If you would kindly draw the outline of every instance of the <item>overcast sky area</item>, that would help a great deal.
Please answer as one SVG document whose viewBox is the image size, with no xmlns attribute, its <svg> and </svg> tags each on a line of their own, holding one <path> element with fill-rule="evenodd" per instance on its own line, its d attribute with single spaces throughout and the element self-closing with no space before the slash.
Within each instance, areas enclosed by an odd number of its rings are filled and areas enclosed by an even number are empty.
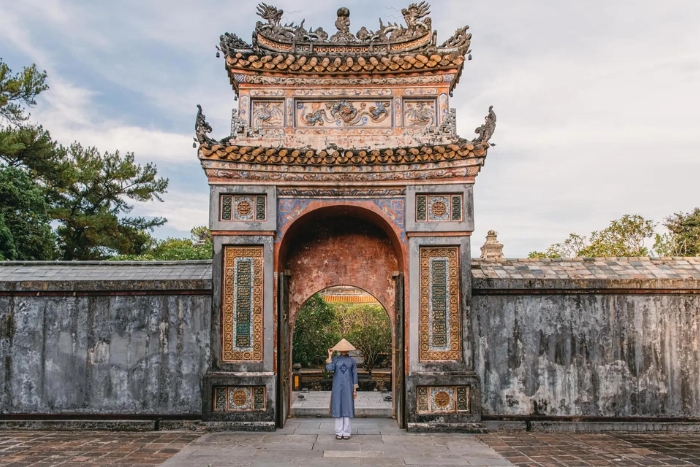
<svg viewBox="0 0 700 467">
<path fill-rule="evenodd" d="M 639 214 L 659 222 L 672 213 L 700 207 L 700 1 L 628 1 L 432 0 L 431 16 L 440 44 L 466 23 L 472 33 L 473 60 L 467 64 L 450 104 L 457 109 L 459 135 L 471 139 L 492 104 L 499 121 L 486 162 L 475 184 L 475 227 L 472 250 L 476 257 L 489 229 L 497 230 L 507 257 L 521 257 L 566 238 L 570 232 L 587 234 L 626 214 Z M 168 217 L 168 223 L 154 232 L 157 237 L 188 236 L 191 227 L 208 223 L 208 186 L 192 145 L 197 104 L 201 104 L 217 138 L 227 136 L 234 99 L 222 59 L 215 58 L 219 35 L 230 31 L 248 40 L 257 20 L 254 1 L 198 1 L 122 0 L 112 2 L 53 0 L 0 0 L 0 55 L 15 72 L 33 63 L 48 72 L 50 88 L 32 111 L 32 120 L 43 124 L 61 144 L 76 141 L 110 151 L 134 152 L 139 163 L 155 162 L 160 174 L 171 179 L 165 201 L 138 205 L 135 214 Z M 350 7 L 352 31 L 377 28 L 379 19 L 403 22 L 400 11 L 410 0 L 311 1 L 273 0 L 268 2 L 285 10 L 285 20 L 333 31 L 338 6 Z"/>
</svg>

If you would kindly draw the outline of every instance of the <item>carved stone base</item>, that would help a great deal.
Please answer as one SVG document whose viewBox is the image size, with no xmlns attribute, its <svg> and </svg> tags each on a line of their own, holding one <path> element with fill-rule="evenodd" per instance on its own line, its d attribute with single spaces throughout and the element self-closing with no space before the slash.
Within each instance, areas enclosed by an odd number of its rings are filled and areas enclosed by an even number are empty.
<svg viewBox="0 0 700 467">
<path fill-rule="evenodd" d="M 429 431 L 444 432 L 449 431 L 466 432 L 477 432 L 486 431 L 478 423 L 481 419 L 480 381 L 477 375 L 472 372 L 456 373 L 451 372 L 415 373 L 406 377 L 406 403 L 407 427 L 409 431 Z"/>
<path fill-rule="evenodd" d="M 203 400 L 202 417 L 205 422 L 222 422 L 233 429 L 249 431 L 274 431 L 275 419 L 275 394 L 276 380 L 274 375 L 270 373 L 251 373 L 213 372 L 209 371 L 203 378 L 202 398 Z M 216 429 L 216 423 L 211 426 L 207 425 L 207 429 Z"/>
</svg>

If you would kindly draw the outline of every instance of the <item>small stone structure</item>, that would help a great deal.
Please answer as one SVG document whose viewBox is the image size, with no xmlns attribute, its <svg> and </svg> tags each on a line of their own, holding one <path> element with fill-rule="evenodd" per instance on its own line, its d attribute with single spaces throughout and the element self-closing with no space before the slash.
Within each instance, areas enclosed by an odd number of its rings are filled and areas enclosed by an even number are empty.
<svg viewBox="0 0 700 467">
<path fill-rule="evenodd" d="M 489 230 L 486 237 L 486 242 L 481 248 L 481 259 L 499 259 L 504 257 L 503 252 L 503 244 L 499 243 L 497 239 L 497 233 L 493 230 Z"/>
</svg>

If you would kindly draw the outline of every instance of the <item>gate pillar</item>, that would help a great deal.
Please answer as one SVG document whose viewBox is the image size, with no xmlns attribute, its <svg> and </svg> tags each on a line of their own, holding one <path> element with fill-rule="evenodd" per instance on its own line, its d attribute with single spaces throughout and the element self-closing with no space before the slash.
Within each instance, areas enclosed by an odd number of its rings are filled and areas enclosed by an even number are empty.
<svg viewBox="0 0 700 467">
<path fill-rule="evenodd" d="M 234 34 L 224 33 L 218 46 L 239 105 L 232 114 L 231 133 L 220 141 L 209 136 L 212 130 L 199 106 L 195 127 L 198 155 L 211 187 L 210 225 L 214 239 L 211 364 L 203 383 L 204 419 L 234 424 L 237 429 L 273 429 L 284 424 L 289 408 L 289 350 L 288 290 L 281 258 L 285 236 L 296 219 L 328 206 L 342 207 L 338 215 L 358 216 L 389 232 L 403 269 L 394 274 L 395 312 L 395 385 L 398 421 L 409 430 L 470 430 L 480 418 L 480 383 L 474 371 L 471 317 L 470 235 L 473 229 L 473 185 L 486 157 L 497 119 L 491 107 L 474 140 L 457 136 L 455 110 L 450 108 L 450 99 L 470 51 L 471 35 L 464 26 L 440 46 L 431 25 L 429 6 L 423 2 L 402 9 L 406 25 L 381 22 L 377 32 L 362 27 L 357 34 L 350 33 L 350 10 L 339 8 L 333 34 L 282 21 L 283 11 L 263 3 L 258 6 L 258 21 L 251 45 Z M 330 263 L 322 267 L 341 267 Z"/>
</svg>

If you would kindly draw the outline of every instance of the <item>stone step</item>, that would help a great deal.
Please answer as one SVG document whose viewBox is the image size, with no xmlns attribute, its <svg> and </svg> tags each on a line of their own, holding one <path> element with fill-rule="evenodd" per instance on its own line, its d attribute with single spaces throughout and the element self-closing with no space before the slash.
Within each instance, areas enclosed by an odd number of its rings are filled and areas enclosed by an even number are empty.
<svg viewBox="0 0 700 467">
<path fill-rule="evenodd" d="M 296 418 L 331 418 L 328 407 L 318 408 L 320 407 L 293 407 L 291 411 L 291 417 Z M 392 418 L 392 408 L 374 408 L 368 407 L 366 408 L 355 408 L 355 416 L 359 418 Z"/>
</svg>

